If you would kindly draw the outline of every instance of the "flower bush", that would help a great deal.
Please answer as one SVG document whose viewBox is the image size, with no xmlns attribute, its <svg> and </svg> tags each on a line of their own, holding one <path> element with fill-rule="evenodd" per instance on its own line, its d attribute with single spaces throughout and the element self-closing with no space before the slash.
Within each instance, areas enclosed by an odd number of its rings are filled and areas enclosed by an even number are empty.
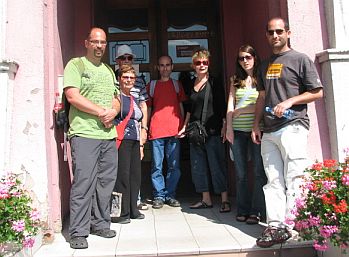
<svg viewBox="0 0 349 257">
<path fill-rule="evenodd" d="M 21 182 L 16 175 L 11 173 L 4 176 L 0 179 L 0 256 L 5 252 L 6 244 L 11 244 L 19 248 L 25 247 L 29 248 L 33 246 L 34 242 L 34 237 L 38 233 L 40 222 L 39 212 L 31 206 L 32 200 L 28 191 L 26 191 Z"/>
<path fill-rule="evenodd" d="M 348 248 L 349 244 L 349 214 L 348 210 L 349 200 L 349 148 L 345 150 L 347 156 L 344 163 L 337 162 L 336 160 L 327 160 L 313 164 L 312 167 L 306 170 L 307 174 L 305 184 L 302 189 L 302 197 L 296 200 L 295 219 L 295 228 L 299 233 L 300 237 L 305 240 L 313 240 L 313 245 L 316 250 L 324 251 L 328 249 L 328 244 L 331 242 L 334 246 L 338 246 L 343 249 Z"/>
</svg>

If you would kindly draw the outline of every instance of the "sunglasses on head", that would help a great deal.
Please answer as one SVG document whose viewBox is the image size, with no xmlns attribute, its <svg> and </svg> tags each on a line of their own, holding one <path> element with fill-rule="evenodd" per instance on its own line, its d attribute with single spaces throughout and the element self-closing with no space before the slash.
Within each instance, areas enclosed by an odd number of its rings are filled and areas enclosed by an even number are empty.
<svg viewBox="0 0 349 257">
<path fill-rule="evenodd" d="M 284 34 L 282 33 L 286 30 L 282 29 L 277 29 L 275 30 L 268 30 L 267 33 L 271 36 L 275 35 L 273 34 L 276 33 L 278 35 Z"/>
<path fill-rule="evenodd" d="M 207 60 L 203 60 L 205 61 L 195 61 L 194 64 L 195 66 L 199 66 L 203 65 L 204 66 L 208 66 L 209 65 L 209 61 Z"/>
<path fill-rule="evenodd" d="M 238 59 L 240 61 L 245 61 L 245 59 L 248 61 L 253 59 L 253 56 L 249 55 L 245 55 L 247 56 L 239 56 Z"/>
<path fill-rule="evenodd" d="M 132 55 L 128 55 L 128 56 L 123 55 L 117 58 L 123 61 L 127 60 L 132 61 L 133 60 L 133 56 Z"/>
</svg>

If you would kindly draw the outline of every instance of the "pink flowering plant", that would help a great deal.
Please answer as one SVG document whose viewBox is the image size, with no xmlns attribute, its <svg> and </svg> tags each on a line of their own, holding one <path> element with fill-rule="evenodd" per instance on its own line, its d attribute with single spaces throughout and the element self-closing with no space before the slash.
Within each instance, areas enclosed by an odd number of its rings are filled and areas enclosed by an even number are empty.
<svg viewBox="0 0 349 257">
<path fill-rule="evenodd" d="M 313 245 L 316 250 L 324 251 L 327 250 L 330 242 L 335 246 L 337 246 L 345 250 L 349 245 L 349 214 L 348 210 L 349 200 L 349 147 L 345 150 L 346 156 L 345 163 L 340 163 L 335 160 L 327 160 L 313 164 L 312 167 L 306 170 L 307 174 L 305 183 L 302 189 L 302 197 L 296 200 L 296 208 L 294 212 L 295 216 L 295 228 L 299 233 L 300 237 L 305 240 L 313 240 Z"/>
<path fill-rule="evenodd" d="M 12 244 L 19 248 L 25 247 L 29 248 L 33 246 L 35 236 L 38 232 L 40 224 L 40 220 L 39 213 L 36 209 L 32 207 L 32 200 L 27 190 L 23 186 L 23 185 L 16 175 L 10 173 L 4 176 L 0 180 L 0 257 L 6 250 L 6 244 Z"/>
</svg>

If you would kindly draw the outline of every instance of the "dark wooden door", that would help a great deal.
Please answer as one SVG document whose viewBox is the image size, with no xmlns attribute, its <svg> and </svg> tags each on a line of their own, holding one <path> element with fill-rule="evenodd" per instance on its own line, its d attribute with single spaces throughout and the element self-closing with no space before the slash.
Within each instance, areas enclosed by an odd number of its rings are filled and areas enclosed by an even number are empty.
<svg viewBox="0 0 349 257">
<path fill-rule="evenodd" d="M 108 48 L 104 61 L 113 66 L 118 45 L 129 44 L 136 55 L 135 66 L 144 77 L 146 82 L 159 77 L 156 69 L 157 59 L 162 55 L 171 55 L 174 65 L 173 78 L 178 78 L 181 72 L 192 75 L 191 60 L 192 51 L 200 47 L 208 49 L 211 54 L 210 74 L 214 76 L 222 76 L 222 52 L 219 12 L 220 1 L 212 0 L 94 0 L 94 24 L 105 29 L 108 33 Z M 181 164 L 182 176 L 176 193 L 180 196 L 187 196 L 192 194 L 194 190 L 191 180 L 189 152 L 189 143 L 184 139 L 181 143 Z M 146 143 L 144 160 L 142 164 L 142 187 L 143 197 L 151 198 L 150 164 L 151 165 L 150 147 Z M 183 83 L 185 90 L 189 90 L 190 85 Z"/>
</svg>

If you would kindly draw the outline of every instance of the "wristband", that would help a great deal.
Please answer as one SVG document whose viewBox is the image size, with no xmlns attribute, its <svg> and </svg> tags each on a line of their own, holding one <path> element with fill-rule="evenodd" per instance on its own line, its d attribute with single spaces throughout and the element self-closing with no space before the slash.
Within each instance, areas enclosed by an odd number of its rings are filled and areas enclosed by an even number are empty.
<svg viewBox="0 0 349 257">
<path fill-rule="evenodd" d="M 144 145 L 140 145 L 140 148 L 144 148 Z"/>
<path fill-rule="evenodd" d="M 147 131 L 148 131 L 148 127 L 141 125 L 141 128 L 146 130 Z"/>
</svg>

